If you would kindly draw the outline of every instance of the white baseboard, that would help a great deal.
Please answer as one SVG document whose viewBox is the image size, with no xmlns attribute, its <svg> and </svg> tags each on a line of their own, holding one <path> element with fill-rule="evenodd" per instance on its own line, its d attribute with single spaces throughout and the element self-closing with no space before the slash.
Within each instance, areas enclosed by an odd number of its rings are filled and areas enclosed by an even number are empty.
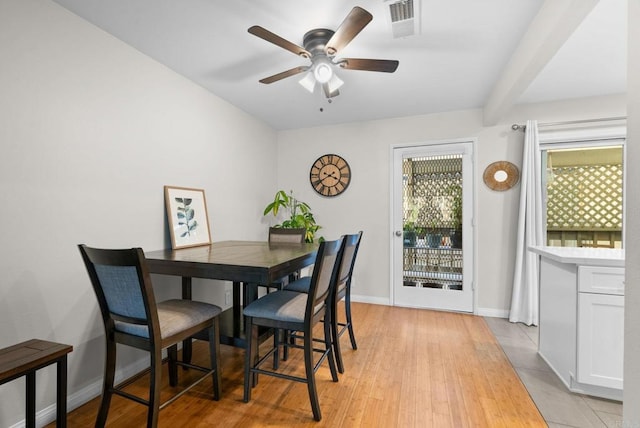
<svg viewBox="0 0 640 428">
<path fill-rule="evenodd" d="M 83 388 L 67 396 L 67 412 L 71 411 L 93 399 L 102 393 L 103 382 L 102 377 Z M 136 362 L 116 371 L 115 378 L 116 385 L 120 382 L 133 376 L 148 368 L 149 362 L 149 358 L 141 358 Z M 36 427 L 44 426 L 56 420 L 56 402 L 46 407 L 36 413 Z M 10 428 L 23 428 L 27 425 L 24 419 L 9 427 Z"/>
<path fill-rule="evenodd" d="M 375 297 L 364 295 L 351 295 L 352 302 L 368 303 L 373 304 L 383 305 L 390 306 L 391 304 L 389 298 Z M 493 317 L 498 318 L 508 318 L 510 313 L 509 309 L 482 308 L 478 308 L 475 314 L 479 316 Z"/>
<path fill-rule="evenodd" d="M 390 302 L 389 298 L 375 297 L 364 295 L 355 295 L 351 294 L 351 301 L 353 302 L 366 303 L 389 306 Z"/>
<path fill-rule="evenodd" d="M 510 310 L 505 309 L 485 308 L 478 308 L 475 315 L 482 316 L 498 318 L 508 318 L 510 313 Z"/>
</svg>

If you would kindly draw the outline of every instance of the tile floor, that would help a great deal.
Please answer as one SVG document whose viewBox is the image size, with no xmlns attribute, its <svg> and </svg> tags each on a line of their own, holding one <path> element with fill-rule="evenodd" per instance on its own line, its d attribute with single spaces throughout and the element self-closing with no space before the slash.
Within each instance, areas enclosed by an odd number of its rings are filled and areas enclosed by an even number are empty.
<svg viewBox="0 0 640 428">
<path fill-rule="evenodd" d="M 585 428 L 595 427 L 614 428 L 622 427 L 622 402 L 607 400 L 569 392 L 565 386 L 550 369 L 537 353 L 537 346 L 538 334 L 537 327 L 529 327 L 523 324 L 514 324 L 505 319 L 485 317 L 486 322 L 496 337 L 517 373 L 543 416 L 549 427 L 554 428 L 570 427 Z"/>
</svg>

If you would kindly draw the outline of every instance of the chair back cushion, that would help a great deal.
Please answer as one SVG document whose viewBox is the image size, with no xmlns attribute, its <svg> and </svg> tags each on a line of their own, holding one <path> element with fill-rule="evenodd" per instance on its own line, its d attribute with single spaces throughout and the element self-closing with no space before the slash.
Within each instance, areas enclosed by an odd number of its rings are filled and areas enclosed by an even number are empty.
<svg viewBox="0 0 640 428">
<path fill-rule="evenodd" d="M 357 233 L 344 236 L 344 247 L 339 270 L 337 277 L 336 293 L 344 295 L 346 289 L 350 284 L 354 266 L 361 239 L 363 232 L 361 231 Z"/>
<path fill-rule="evenodd" d="M 345 239 L 341 238 L 334 241 L 325 241 L 320 244 L 316 258 L 309 288 L 307 315 L 311 317 L 318 315 L 322 310 L 332 290 L 331 286 L 335 286 L 342 253 L 342 244 Z"/>
<path fill-rule="evenodd" d="M 136 268 L 133 266 L 119 266 L 95 265 L 95 269 L 106 300 L 109 312 L 120 316 L 141 319 L 146 319 L 144 301 Z"/>
<path fill-rule="evenodd" d="M 280 244 L 301 244 L 305 242 L 305 238 L 306 228 L 289 228 L 269 227 L 269 243 Z"/>
<path fill-rule="evenodd" d="M 139 332 L 138 336 L 147 337 L 154 336 L 160 339 L 160 330 L 155 299 L 143 251 L 139 248 L 123 249 L 105 249 L 91 248 L 81 244 L 79 247 L 101 310 L 106 330 L 111 328 L 123 332 Z M 129 329 L 127 324 L 138 326 L 141 328 Z"/>
</svg>

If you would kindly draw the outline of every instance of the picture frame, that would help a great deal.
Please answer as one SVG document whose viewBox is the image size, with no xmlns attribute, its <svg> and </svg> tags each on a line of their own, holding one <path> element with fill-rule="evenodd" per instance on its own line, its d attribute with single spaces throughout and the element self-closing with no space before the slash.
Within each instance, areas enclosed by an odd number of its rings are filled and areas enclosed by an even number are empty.
<svg viewBox="0 0 640 428">
<path fill-rule="evenodd" d="M 210 232 L 206 202 L 204 190 L 200 189 L 171 186 L 164 185 L 164 189 L 166 210 L 171 239 L 172 248 L 177 249 L 211 244 Z"/>
</svg>

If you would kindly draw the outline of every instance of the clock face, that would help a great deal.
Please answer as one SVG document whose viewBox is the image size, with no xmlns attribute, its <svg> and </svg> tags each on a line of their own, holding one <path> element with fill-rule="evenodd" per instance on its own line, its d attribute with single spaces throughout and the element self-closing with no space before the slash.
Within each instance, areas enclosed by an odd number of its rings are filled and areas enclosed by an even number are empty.
<svg viewBox="0 0 640 428">
<path fill-rule="evenodd" d="M 316 192 L 324 196 L 336 196 L 344 192 L 350 183 L 351 173 L 348 163 L 340 156 L 333 154 L 327 154 L 318 158 L 313 164 L 310 171 L 310 183 Z"/>
</svg>

